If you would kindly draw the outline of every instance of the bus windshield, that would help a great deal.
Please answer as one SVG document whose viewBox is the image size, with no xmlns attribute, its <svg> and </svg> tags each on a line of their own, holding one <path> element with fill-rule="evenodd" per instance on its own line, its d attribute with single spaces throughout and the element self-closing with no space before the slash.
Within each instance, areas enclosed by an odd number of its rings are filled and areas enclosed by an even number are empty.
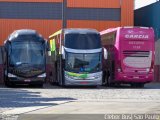
<svg viewBox="0 0 160 120">
<path fill-rule="evenodd" d="M 26 64 L 29 65 L 44 65 L 45 63 L 44 46 L 41 42 L 26 41 L 22 42 L 22 41 L 20 42 L 12 42 L 11 44 L 9 55 L 9 62 L 10 66 L 14 67 L 18 66 L 22 66 Z"/>
<path fill-rule="evenodd" d="M 73 33 L 71 34 L 65 34 L 65 42 L 64 40 L 65 47 L 73 49 L 94 49 L 101 48 L 100 36 L 99 34 L 91 33 L 83 34 L 77 33 Z"/>
<path fill-rule="evenodd" d="M 102 57 L 101 53 L 86 53 L 88 54 L 80 53 L 81 54 L 77 53 L 67 53 L 66 56 L 66 63 L 65 67 L 66 71 L 80 73 L 89 72 L 87 73 L 92 73 L 101 71 L 101 55 Z"/>
</svg>

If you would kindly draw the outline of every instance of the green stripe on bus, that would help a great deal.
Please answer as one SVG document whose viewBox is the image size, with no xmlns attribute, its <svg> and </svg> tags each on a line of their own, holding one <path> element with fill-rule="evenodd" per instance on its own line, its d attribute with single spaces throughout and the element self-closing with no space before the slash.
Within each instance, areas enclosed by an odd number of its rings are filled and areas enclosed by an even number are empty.
<svg viewBox="0 0 160 120">
<path fill-rule="evenodd" d="M 55 39 L 51 39 L 53 40 L 50 40 L 50 45 L 51 51 L 55 51 L 56 48 L 55 43 Z"/>
<path fill-rule="evenodd" d="M 84 73 L 86 74 L 79 74 L 70 72 L 66 72 L 67 75 L 70 76 L 80 78 L 84 79 L 88 77 L 88 74 Z"/>
</svg>

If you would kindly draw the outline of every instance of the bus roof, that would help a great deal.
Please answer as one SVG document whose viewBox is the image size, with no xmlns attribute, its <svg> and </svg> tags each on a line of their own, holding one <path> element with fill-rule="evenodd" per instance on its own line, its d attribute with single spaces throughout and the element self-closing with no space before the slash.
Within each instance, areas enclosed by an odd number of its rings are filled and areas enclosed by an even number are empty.
<svg viewBox="0 0 160 120">
<path fill-rule="evenodd" d="M 80 28 L 70 28 L 68 29 L 64 29 L 64 33 L 84 33 L 82 34 L 89 33 L 95 33 L 99 34 L 99 32 L 98 31 L 94 29 L 90 29 Z"/>
<path fill-rule="evenodd" d="M 123 26 L 125 27 L 121 27 L 111 28 L 107 29 L 100 32 L 101 35 L 107 33 L 116 31 L 122 29 L 135 28 L 148 29 L 153 29 L 151 27 L 147 27 L 133 26 Z"/>
<path fill-rule="evenodd" d="M 28 29 L 23 29 L 19 30 L 15 30 L 11 35 L 11 36 L 14 35 L 19 34 L 17 35 L 22 35 L 33 34 L 37 34 L 36 30 Z"/>
<path fill-rule="evenodd" d="M 61 33 L 62 31 L 62 29 L 49 36 L 49 38 L 51 38 Z"/>
<path fill-rule="evenodd" d="M 66 34 L 71 33 L 83 33 L 81 34 L 92 33 L 99 34 L 99 32 L 97 30 L 93 29 L 79 28 L 65 28 L 67 29 L 62 29 L 49 36 L 49 38 L 51 38 L 61 33 L 63 31 L 65 34 L 68 33 Z"/>
<path fill-rule="evenodd" d="M 37 32 L 36 30 L 28 29 L 19 29 L 21 30 L 16 30 L 12 33 L 9 35 L 8 40 L 11 41 L 15 38 L 19 37 L 17 36 L 28 35 L 36 35 L 40 37 L 41 37 L 43 36 L 38 33 Z"/>
</svg>

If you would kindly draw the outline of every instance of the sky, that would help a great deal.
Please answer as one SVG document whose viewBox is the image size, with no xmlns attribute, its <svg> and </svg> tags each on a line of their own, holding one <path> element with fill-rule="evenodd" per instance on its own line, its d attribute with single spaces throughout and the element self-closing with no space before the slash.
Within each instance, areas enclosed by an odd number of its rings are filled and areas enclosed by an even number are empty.
<svg viewBox="0 0 160 120">
<path fill-rule="evenodd" d="M 141 8 L 142 7 L 153 3 L 159 0 L 135 0 L 135 9 Z"/>
</svg>

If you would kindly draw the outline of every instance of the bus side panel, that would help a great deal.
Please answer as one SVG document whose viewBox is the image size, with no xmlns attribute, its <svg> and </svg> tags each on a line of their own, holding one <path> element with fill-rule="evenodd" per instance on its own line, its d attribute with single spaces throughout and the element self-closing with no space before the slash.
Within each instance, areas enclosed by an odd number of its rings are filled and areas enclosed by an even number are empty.
<svg viewBox="0 0 160 120">
<path fill-rule="evenodd" d="M 61 71 L 60 66 L 61 63 L 59 62 L 62 61 L 61 58 L 61 54 L 62 54 L 61 50 L 62 50 L 61 48 L 63 44 L 63 34 L 64 33 L 60 32 L 59 33 L 54 36 L 54 35 L 50 38 L 49 39 L 49 44 L 50 48 L 51 56 L 48 56 L 48 60 L 50 63 L 48 66 L 47 64 L 48 68 L 48 73 L 50 80 L 51 83 L 56 83 L 60 82 L 58 80 L 59 68 Z M 54 49 L 53 47 L 52 49 L 51 46 L 53 45 L 52 43 L 54 43 Z M 54 32 L 53 34 L 55 34 Z"/>
</svg>

